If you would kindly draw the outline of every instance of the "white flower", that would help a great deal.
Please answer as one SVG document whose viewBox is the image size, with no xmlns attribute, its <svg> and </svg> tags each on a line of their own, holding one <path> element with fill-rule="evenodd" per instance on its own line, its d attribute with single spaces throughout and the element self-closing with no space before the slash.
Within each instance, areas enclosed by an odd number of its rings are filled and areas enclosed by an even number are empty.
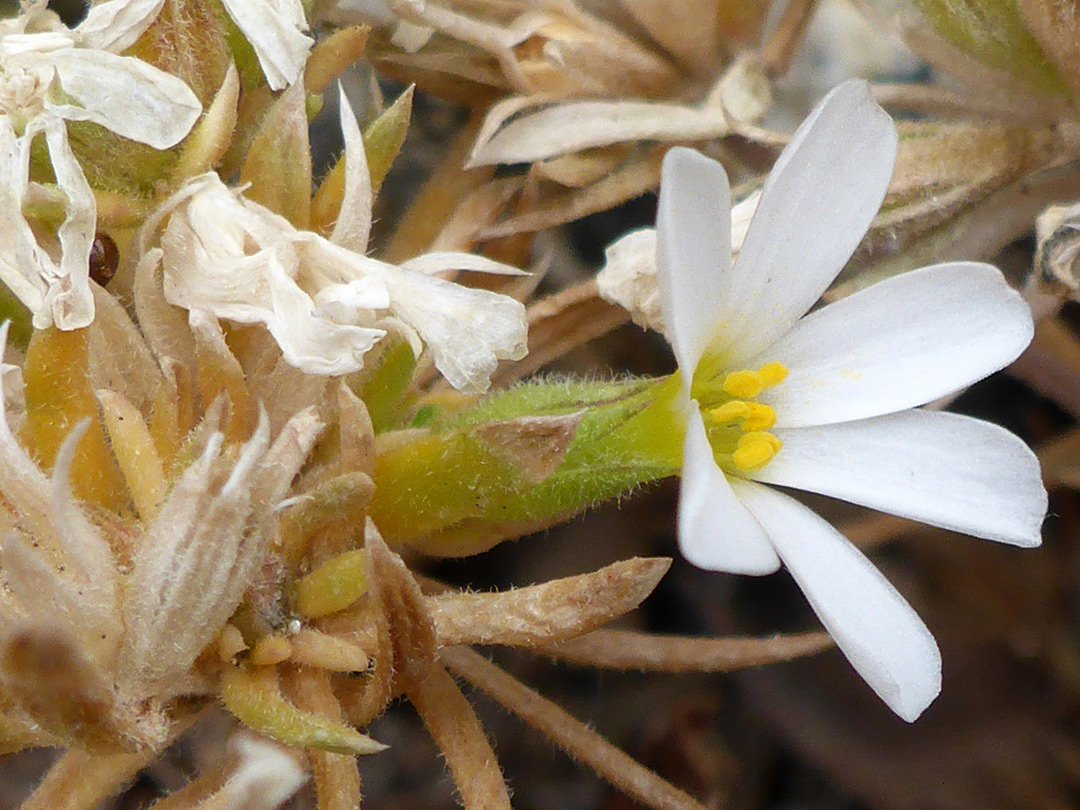
<svg viewBox="0 0 1080 810">
<path fill-rule="evenodd" d="M 341 117 L 346 146 L 346 177 L 342 212 L 329 239 L 312 232 L 297 230 L 287 220 L 225 186 L 213 172 L 194 178 L 165 204 L 159 216 L 170 215 L 161 237 L 164 254 L 164 295 L 172 304 L 237 322 L 264 324 L 275 337 L 287 362 L 311 374 L 340 375 L 360 370 L 364 356 L 391 329 L 404 335 L 418 355 L 425 345 L 433 354 L 435 365 L 455 388 L 472 392 L 485 391 L 499 359 L 520 359 L 525 353 L 526 325 L 523 305 L 509 297 L 452 283 L 430 274 L 455 269 L 514 274 L 521 271 L 478 256 L 461 253 L 428 253 L 396 266 L 365 256 L 371 219 L 371 188 L 362 139 L 351 109 L 342 94 Z"/>
<path fill-rule="evenodd" d="M 81 328 L 93 319 L 93 302 L 88 280 L 89 255 L 96 225 L 96 207 L 92 191 L 69 145 L 64 121 L 92 121 L 118 134 L 161 150 L 173 146 L 186 135 L 201 112 L 201 104 L 183 81 L 133 57 L 119 56 L 115 51 L 127 47 L 152 20 L 159 0 L 115 0 L 96 5 L 81 25 L 69 30 L 41 1 L 25 5 L 18 17 L 0 22 L 0 278 L 32 312 L 34 327 Z M 57 186 L 65 199 L 65 218 L 57 232 L 59 260 L 39 242 L 21 211 L 33 186 L 28 177 L 32 141 L 44 133 Z"/>
<path fill-rule="evenodd" d="M 659 280 L 664 322 L 681 370 L 681 400 L 686 426 L 678 526 L 679 546 L 688 560 L 705 569 L 763 575 L 785 564 L 846 656 L 878 695 L 903 719 L 913 721 L 940 692 L 940 656 L 932 636 L 908 604 L 860 552 L 810 509 L 763 483 L 816 492 L 976 536 L 1023 547 L 1037 546 L 1047 501 L 1036 458 L 1020 440 L 1000 427 L 968 417 L 912 408 L 962 388 L 1010 363 L 1030 342 L 1034 327 L 1028 306 L 990 265 L 956 262 L 908 272 L 806 315 L 849 258 L 881 204 L 891 176 L 897 141 L 894 127 L 861 81 L 836 87 L 813 112 L 776 163 L 734 264 L 731 260 L 730 192 L 722 166 L 688 149 L 672 149 L 664 161 L 657 224 Z"/>
</svg>

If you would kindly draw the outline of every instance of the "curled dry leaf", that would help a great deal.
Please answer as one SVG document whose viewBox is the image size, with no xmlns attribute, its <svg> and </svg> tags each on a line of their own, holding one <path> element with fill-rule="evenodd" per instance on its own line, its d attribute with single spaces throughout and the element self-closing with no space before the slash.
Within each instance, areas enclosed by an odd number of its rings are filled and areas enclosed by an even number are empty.
<svg viewBox="0 0 1080 810">
<path fill-rule="evenodd" d="M 595 572 L 501 593 L 456 593 L 427 597 L 438 642 L 443 645 L 470 644 L 495 644 L 535 648 L 578 636 L 604 624 L 637 607 L 654 588 L 671 565 L 668 558 L 636 558 L 613 564 Z"/>
</svg>

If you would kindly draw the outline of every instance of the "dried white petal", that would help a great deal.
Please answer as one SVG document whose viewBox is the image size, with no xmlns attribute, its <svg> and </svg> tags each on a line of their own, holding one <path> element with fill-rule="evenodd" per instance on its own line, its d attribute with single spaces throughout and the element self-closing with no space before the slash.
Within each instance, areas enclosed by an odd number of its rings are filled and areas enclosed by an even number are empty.
<svg viewBox="0 0 1080 810">
<path fill-rule="evenodd" d="M 308 27 L 300 0 L 221 0 L 227 12 L 252 46 L 254 50 L 271 89 L 278 90 L 296 82 L 302 71 L 313 43 L 311 38 L 300 32 Z"/>
<path fill-rule="evenodd" d="M 466 168 L 504 163 L 530 162 L 567 154 L 588 148 L 635 140 L 651 140 L 681 142 L 720 137 L 728 132 L 727 117 L 721 107 L 696 108 L 668 103 L 621 101 L 576 101 L 562 103 L 531 113 L 525 114 L 505 125 L 486 142 L 478 142 L 473 149 Z"/>
<path fill-rule="evenodd" d="M 164 0 L 108 0 L 91 5 L 85 17 L 74 31 L 81 47 L 119 53 L 129 48 L 156 19 L 164 4 Z"/>
</svg>

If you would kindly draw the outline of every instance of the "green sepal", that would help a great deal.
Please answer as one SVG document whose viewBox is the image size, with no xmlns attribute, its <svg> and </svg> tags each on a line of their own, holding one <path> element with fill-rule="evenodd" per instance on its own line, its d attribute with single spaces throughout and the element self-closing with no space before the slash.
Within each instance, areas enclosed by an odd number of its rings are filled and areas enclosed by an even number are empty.
<svg viewBox="0 0 1080 810">
<path fill-rule="evenodd" d="M 429 553 L 450 556 L 477 553 L 502 540 L 561 521 L 601 501 L 615 499 L 637 487 L 674 474 L 679 468 L 684 427 L 678 411 L 679 382 L 675 377 L 658 380 L 633 379 L 599 382 L 540 381 L 518 386 L 436 421 L 430 429 L 395 432 L 379 438 L 372 517 L 389 542 L 411 544 Z"/>
</svg>

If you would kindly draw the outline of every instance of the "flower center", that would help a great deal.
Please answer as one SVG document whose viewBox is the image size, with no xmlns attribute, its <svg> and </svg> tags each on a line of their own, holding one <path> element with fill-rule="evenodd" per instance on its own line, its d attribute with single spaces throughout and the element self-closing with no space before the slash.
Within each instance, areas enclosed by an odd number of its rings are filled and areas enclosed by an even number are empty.
<svg viewBox="0 0 1080 810">
<path fill-rule="evenodd" d="M 727 472 L 736 473 L 758 470 L 767 464 L 782 447 L 781 441 L 767 430 L 777 421 L 773 407 L 755 401 L 762 391 L 779 383 L 786 377 L 788 370 L 781 362 L 769 362 L 756 369 L 744 369 L 723 373 L 705 382 L 693 384 L 693 395 L 701 407 L 708 437 L 718 464 Z"/>
<path fill-rule="evenodd" d="M 21 66 L 14 64 L 9 64 L 0 69 L 0 113 L 8 114 L 21 121 L 32 119 L 44 110 L 44 96 L 52 77 L 50 71 Z"/>
</svg>

